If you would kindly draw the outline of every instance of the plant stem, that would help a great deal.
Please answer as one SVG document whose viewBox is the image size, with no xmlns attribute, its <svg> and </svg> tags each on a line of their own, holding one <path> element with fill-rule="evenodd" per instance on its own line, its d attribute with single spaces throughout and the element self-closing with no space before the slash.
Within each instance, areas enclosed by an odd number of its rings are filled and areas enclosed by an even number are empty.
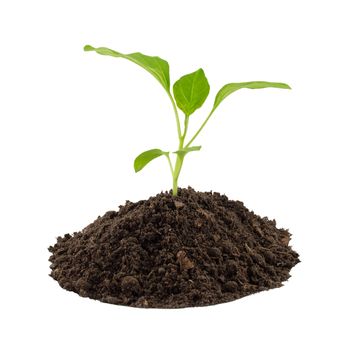
<svg viewBox="0 0 350 350">
<path fill-rule="evenodd" d="M 171 94 L 172 93 L 168 92 L 167 93 L 171 101 L 175 115 L 177 128 L 178 137 L 179 139 L 183 136 L 181 136 L 182 132 L 181 130 L 180 121 L 176 105 L 174 99 Z"/>
<path fill-rule="evenodd" d="M 175 167 L 173 173 L 173 193 L 172 191 L 173 196 L 176 196 L 178 191 L 178 180 L 182 167 L 184 158 L 184 154 L 179 154 L 178 152 L 176 159 Z M 184 131 L 182 135 L 179 138 L 179 146 L 178 148 L 179 150 L 183 148 L 185 139 L 187 132 L 188 128 L 189 116 L 185 115 L 184 127 Z"/>
<path fill-rule="evenodd" d="M 212 110 L 201 126 L 195 134 L 191 139 L 186 145 L 185 148 L 189 147 L 199 134 L 205 126 L 208 121 L 213 113 L 215 109 L 212 109 Z"/>
<path fill-rule="evenodd" d="M 178 181 L 179 175 L 181 171 L 182 166 L 184 157 L 183 154 L 181 157 L 178 153 L 176 160 L 175 167 L 173 175 L 173 193 L 172 191 L 173 196 L 176 196 L 178 191 Z"/>
<path fill-rule="evenodd" d="M 182 136 L 182 144 L 180 149 L 184 147 L 183 146 L 187 132 L 188 128 L 189 116 L 187 115 L 185 115 L 184 128 L 184 132 Z"/>
<path fill-rule="evenodd" d="M 165 155 L 168 161 L 168 162 L 172 176 L 173 176 L 174 172 L 171 160 L 169 154 L 170 153 L 166 153 Z"/>
</svg>

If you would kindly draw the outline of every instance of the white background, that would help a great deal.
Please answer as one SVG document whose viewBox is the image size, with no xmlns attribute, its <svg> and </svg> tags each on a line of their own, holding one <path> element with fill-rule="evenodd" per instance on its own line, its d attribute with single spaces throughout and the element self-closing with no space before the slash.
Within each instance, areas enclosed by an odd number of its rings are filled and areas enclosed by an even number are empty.
<svg viewBox="0 0 350 350">
<path fill-rule="evenodd" d="M 349 349 L 349 218 L 350 175 L 349 38 L 350 27 L 348 1 L 257 1 L 153 1 L 5 1 L 0 4 L 0 94 L 1 216 L 0 289 L 1 349 L 221 349 Z M 202 150 L 187 157 L 180 182 L 181 186 L 191 186 L 198 190 L 215 190 L 242 201 L 258 214 L 276 218 L 279 227 L 289 228 L 293 234 L 292 245 L 300 253 L 302 262 L 292 270 L 292 277 L 284 287 L 229 303 L 205 308 L 174 310 L 142 310 L 99 303 L 65 291 L 50 278 L 47 247 L 60 235 L 81 229 L 107 210 L 115 209 L 127 199 L 136 201 L 170 188 L 171 180 L 165 159 L 158 159 L 138 174 L 134 174 L 132 165 L 135 155 L 149 148 L 176 149 L 176 126 L 169 100 L 157 81 L 140 68 L 127 61 L 83 52 L 84 44 L 109 47 L 125 53 L 137 51 L 166 58 L 170 63 L 172 83 L 182 75 L 203 67 L 211 85 L 211 93 L 204 107 L 191 117 L 190 134 L 210 109 L 216 92 L 224 83 L 254 80 L 282 81 L 290 84 L 294 90 L 241 90 L 223 102 L 195 144 L 202 144 Z"/>
</svg>

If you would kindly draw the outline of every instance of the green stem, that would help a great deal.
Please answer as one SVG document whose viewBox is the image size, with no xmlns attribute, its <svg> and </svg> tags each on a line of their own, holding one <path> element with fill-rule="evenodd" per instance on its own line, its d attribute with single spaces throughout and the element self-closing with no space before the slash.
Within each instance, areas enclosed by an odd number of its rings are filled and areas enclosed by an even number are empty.
<svg viewBox="0 0 350 350">
<path fill-rule="evenodd" d="M 187 115 L 185 115 L 184 128 L 184 132 L 182 136 L 182 143 L 181 148 L 183 148 L 183 146 L 187 132 L 188 128 L 189 116 Z"/>
<path fill-rule="evenodd" d="M 172 93 L 168 92 L 167 93 L 171 101 L 175 115 L 177 128 L 178 137 L 179 139 L 183 136 L 181 136 L 182 132 L 181 130 L 180 121 L 176 105 L 174 99 L 171 94 Z"/>
<path fill-rule="evenodd" d="M 178 153 L 176 159 L 175 167 L 173 173 L 173 193 L 172 191 L 173 196 L 176 196 L 178 191 L 178 180 L 182 167 L 184 159 L 184 155 Z M 179 137 L 179 146 L 178 148 L 179 150 L 183 148 L 185 139 L 187 132 L 188 128 L 189 116 L 185 115 L 184 128 L 184 132 L 182 133 L 184 134 Z"/>
<path fill-rule="evenodd" d="M 166 153 L 165 155 L 168 161 L 168 162 L 172 176 L 173 176 L 174 172 L 171 160 L 169 154 L 170 153 Z"/>
<path fill-rule="evenodd" d="M 212 109 L 212 110 L 201 126 L 191 139 L 186 145 L 185 148 L 189 147 L 199 134 L 205 126 L 208 121 L 213 113 L 215 109 Z"/>
<path fill-rule="evenodd" d="M 173 193 L 172 191 L 173 196 L 176 196 L 178 191 L 178 180 L 181 170 L 183 162 L 184 157 L 177 154 L 177 156 L 174 170 L 173 175 Z"/>
</svg>

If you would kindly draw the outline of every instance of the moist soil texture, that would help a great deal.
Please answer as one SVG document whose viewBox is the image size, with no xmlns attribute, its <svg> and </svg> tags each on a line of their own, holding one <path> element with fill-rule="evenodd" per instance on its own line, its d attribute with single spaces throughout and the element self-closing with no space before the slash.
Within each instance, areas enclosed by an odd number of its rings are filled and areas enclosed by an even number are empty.
<svg viewBox="0 0 350 350">
<path fill-rule="evenodd" d="M 276 222 L 259 216 L 250 211 L 239 201 L 230 200 L 224 195 L 214 192 L 198 192 L 190 188 L 179 190 L 178 196 L 173 197 L 171 192 L 161 193 L 151 198 L 134 203 L 128 201 L 116 211 L 107 212 L 81 231 L 59 237 L 55 245 L 50 247 L 51 276 L 65 289 L 93 299 L 108 303 L 146 308 L 177 308 L 209 305 L 232 301 L 251 294 L 281 286 L 290 276 L 290 269 L 299 262 L 298 254 L 289 247 L 290 234 L 287 230 L 276 228 Z"/>
</svg>

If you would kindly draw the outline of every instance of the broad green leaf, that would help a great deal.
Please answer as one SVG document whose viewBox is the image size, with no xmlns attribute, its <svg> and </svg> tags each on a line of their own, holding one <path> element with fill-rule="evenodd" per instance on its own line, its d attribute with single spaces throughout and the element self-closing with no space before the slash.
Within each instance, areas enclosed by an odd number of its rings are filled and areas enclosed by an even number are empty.
<svg viewBox="0 0 350 350">
<path fill-rule="evenodd" d="M 185 114 L 187 116 L 191 115 L 194 111 L 202 106 L 206 99 L 209 93 L 210 87 L 208 83 L 207 79 L 202 68 L 190 74 L 186 75 L 182 77 L 174 83 L 173 90 L 174 95 L 177 105 Z"/>
<path fill-rule="evenodd" d="M 251 81 L 253 82 L 231 83 L 230 83 L 222 87 L 217 94 L 215 99 L 214 104 L 212 111 L 213 112 L 224 99 L 231 94 L 236 91 L 243 88 L 256 89 L 267 88 L 272 87 L 274 88 L 291 89 L 289 85 L 282 83 L 273 82 L 257 81 Z"/>
<path fill-rule="evenodd" d="M 135 172 L 138 172 L 144 168 L 149 162 L 158 157 L 163 155 L 167 155 L 168 153 L 169 152 L 165 152 L 159 149 L 152 149 L 142 153 L 137 157 L 135 158 L 134 163 L 134 168 Z"/>
<path fill-rule="evenodd" d="M 131 61 L 145 69 L 157 79 L 167 92 L 170 92 L 170 84 L 169 67 L 168 62 L 157 56 L 148 56 L 138 52 L 129 54 L 123 54 L 113 50 L 103 47 L 95 48 L 87 44 L 84 48 L 85 51 L 94 51 L 102 55 L 107 55 L 115 57 L 119 57 L 127 59 Z"/>
<path fill-rule="evenodd" d="M 197 151 L 199 151 L 201 148 L 201 146 L 191 146 L 193 147 L 189 147 L 181 149 L 180 149 L 172 153 L 174 153 L 179 154 L 184 156 L 185 155 L 190 152 Z"/>
</svg>

